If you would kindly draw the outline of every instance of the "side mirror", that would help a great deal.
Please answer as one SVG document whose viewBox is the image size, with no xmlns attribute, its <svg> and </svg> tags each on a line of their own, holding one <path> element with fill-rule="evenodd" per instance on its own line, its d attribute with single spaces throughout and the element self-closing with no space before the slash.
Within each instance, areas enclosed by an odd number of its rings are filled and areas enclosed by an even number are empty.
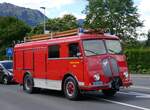
<svg viewBox="0 0 150 110">
<path fill-rule="evenodd" d="M 77 52 L 77 57 L 80 57 L 81 55 L 80 51 L 78 54 Z"/>
</svg>

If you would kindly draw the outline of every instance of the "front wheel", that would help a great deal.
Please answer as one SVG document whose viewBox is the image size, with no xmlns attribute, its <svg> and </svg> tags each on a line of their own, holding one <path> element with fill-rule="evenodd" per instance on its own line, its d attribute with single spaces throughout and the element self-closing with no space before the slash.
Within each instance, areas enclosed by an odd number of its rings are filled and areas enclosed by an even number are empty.
<svg viewBox="0 0 150 110">
<path fill-rule="evenodd" d="M 9 81 L 7 76 L 4 76 L 2 79 L 2 83 L 6 85 L 7 85 Z"/>
<path fill-rule="evenodd" d="M 33 93 L 34 89 L 34 87 L 33 78 L 29 75 L 27 75 L 24 77 L 23 90 L 28 93 Z"/>
<path fill-rule="evenodd" d="M 107 89 L 109 90 L 102 90 L 102 93 L 105 95 L 103 96 L 109 97 L 113 97 L 117 92 L 118 91 L 111 89 Z"/>
<path fill-rule="evenodd" d="M 69 77 L 65 79 L 63 87 L 63 90 L 66 97 L 67 98 L 71 100 L 77 100 L 79 98 L 80 92 L 78 88 L 78 85 L 74 78 L 70 77 Z"/>
</svg>

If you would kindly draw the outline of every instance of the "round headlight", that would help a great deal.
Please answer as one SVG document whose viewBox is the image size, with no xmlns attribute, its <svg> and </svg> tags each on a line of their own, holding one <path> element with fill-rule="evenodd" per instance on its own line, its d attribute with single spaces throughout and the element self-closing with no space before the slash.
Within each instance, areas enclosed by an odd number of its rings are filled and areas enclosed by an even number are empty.
<svg viewBox="0 0 150 110">
<path fill-rule="evenodd" d="M 128 78 L 129 75 L 127 71 L 123 73 L 126 78 Z"/>
<path fill-rule="evenodd" d="M 95 82 L 96 81 L 100 80 L 100 75 L 99 74 L 95 74 L 94 77 Z"/>
</svg>

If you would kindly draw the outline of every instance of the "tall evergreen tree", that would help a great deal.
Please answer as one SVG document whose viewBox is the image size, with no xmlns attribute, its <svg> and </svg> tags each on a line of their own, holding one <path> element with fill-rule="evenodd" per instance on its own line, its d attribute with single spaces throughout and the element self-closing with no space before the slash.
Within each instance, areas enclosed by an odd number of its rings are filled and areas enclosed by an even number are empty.
<svg viewBox="0 0 150 110">
<path fill-rule="evenodd" d="M 137 8 L 134 4 L 133 0 L 87 0 L 89 3 L 86 8 L 85 11 L 86 15 L 85 27 L 88 28 L 96 28 L 105 29 L 107 33 L 108 32 L 112 34 L 115 34 L 119 36 L 124 40 L 125 40 L 131 37 L 136 37 L 137 35 L 136 31 L 137 27 L 139 27 L 143 26 L 143 24 L 139 19 L 139 15 L 137 12 Z"/>
</svg>

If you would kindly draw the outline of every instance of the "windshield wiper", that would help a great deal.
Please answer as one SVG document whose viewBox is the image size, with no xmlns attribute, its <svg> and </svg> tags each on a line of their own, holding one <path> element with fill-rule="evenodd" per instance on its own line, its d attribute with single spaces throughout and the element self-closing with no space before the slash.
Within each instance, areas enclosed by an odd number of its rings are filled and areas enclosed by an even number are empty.
<svg viewBox="0 0 150 110">
<path fill-rule="evenodd" d="M 96 55 L 100 55 L 99 54 L 91 50 L 84 50 L 90 52 Z"/>
<path fill-rule="evenodd" d="M 111 49 L 109 49 L 107 50 L 115 54 L 121 54 L 121 52 L 117 52 Z"/>
</svg>

